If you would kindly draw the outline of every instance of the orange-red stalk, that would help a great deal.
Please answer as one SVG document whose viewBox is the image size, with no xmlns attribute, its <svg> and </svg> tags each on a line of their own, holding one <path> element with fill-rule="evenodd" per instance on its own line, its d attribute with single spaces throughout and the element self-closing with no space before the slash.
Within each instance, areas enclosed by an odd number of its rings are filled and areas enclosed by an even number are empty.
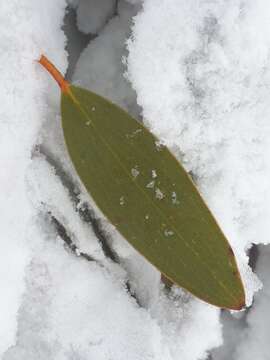
<svg viewBox="0 0 270 360">
<path fill-rule="evenodd" d="M 68 81 L 66 81 L 62 75 L 56 68 L 47 58 L 46 56 L 42 55 L 38 61 L 51 75 L 56 81 L 60 87 L 61 91 L 65 93 L 68 93 L 69 91 L 69 85 Z"/>
</svg>

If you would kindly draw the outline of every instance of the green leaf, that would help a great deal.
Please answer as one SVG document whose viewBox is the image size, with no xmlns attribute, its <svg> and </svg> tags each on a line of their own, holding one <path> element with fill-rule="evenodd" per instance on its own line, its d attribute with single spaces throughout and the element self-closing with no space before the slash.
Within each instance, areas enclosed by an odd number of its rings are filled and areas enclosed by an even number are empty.
<svg viewBox="0 0 270 360">
<path fill-rule="evenodd" d="M 245 305 L 245 293 L 233 252 L 228 242 L 186 171 L 167 148 L 159 143 L 158 139 L 146 128 L 123 110 L 97 94 L 63 82 L 61 86 L 62 90 L 61 105 L 63 130 L 68 152 L 83 184 L 102 212 L 124 237 L 135 248 L 170 280 L 205 301 L 220 307 L 239 310 Z"/>
</svg>

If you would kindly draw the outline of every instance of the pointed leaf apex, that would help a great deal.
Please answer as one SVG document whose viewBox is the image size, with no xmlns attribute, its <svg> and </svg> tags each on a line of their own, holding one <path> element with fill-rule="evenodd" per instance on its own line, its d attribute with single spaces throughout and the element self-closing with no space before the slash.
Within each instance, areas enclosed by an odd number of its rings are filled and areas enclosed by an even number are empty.
<svg viewBox="0 0 270 360">
<path fill-rule="evenodd" d="M 232 310 L 239 311 L 243 310 L 246 306 L 245 300 L 246 299 L 242 300 L 237 304 L 228 308 L 228 309 Z"/>
</svg>

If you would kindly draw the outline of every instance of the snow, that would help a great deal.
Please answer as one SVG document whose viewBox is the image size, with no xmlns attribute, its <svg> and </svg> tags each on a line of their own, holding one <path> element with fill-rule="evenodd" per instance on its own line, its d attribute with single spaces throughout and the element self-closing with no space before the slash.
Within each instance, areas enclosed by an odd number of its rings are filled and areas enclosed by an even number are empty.
<svg viewBox="0 0 270 360">
<path fill-rule="evenodd" d="M 246 315 L 239 318 L 229 318 L 228 316 L 224 317 L 225 333 L 225 346 L 214 351 L 213 360 L 227 360 L 228 358 L 234 360 L 248 360 L 252 359 L 265 360 L 269 359 L 269 301 L 270 291 L 269 262 L 270 250 L 269 246 L 260 245 L 258 248 L 258 259 L 256 269 L 258 275 L 263 283 L 263 289 L 259 293 L 255 294 L 254 301 L 254 305 Z"/>
<path fill-rule="evenodd" d="M 35 61 L 44 52 L 63 73 L 67 66 L 66 42 L 62 27 L 66 4 L 64 0 L 11 1 L 0 4 L 0 56 L 1 86 L 0 135 L 1 187 L 0 201 L 2 246 L 0 266 L 0 286 L 2 290 L 0 304 L 0 360 L 27 359 L 72 359 L 191 360 L 206 359 L 211 351 L 213 360 L 268 359 L 270 351 L 268 337 L 269 269 L 270 247 L 260 245 L 256 272 L 264 285 L 263 290 L 256 293 L 252 308 L 239 314 L 222 313 L 216 308 L 201 301 L 174 285 L 171 290 L 160 280 L 160 273 L 128 244 L 98 210 L 78 179 L 65 149 L 59 114 L 59 90 L 51 78 Z M 249 305 L 260 283 L 248 266 L 248 251 L 252 243 L 269 244 L 267 226 L 269 217 L 270 131 L 268 103 L 270 99 L 269 26 L 270 7 L 266 0 L 223 1 L 135 0 L 123 1 L 75 0 L 69 1 L 77 10 L 77 23 L 81 31 L 98 34 L 81 53 L 73 78 L 75 83 L 105 96 L 126 109 L 160 137 L 157 147 L 167 144 L 193 177 L 233 247 L 245 281 Z M 162 189 L 157 188 L 158 174 L 153 168 L 148 186 L 162 200 Z M 171 192 L 171 202 L 181 201 L 180 194 Z M 137 178 L 140 169 L 134 164 L 130 174 Z M 168 228 L 163 230 L 168 239 L 174 233 Z M 224 328 L 224 343 L 222 347 L 222 323 Z M 151 221 L 150 215 L 145 214 L 145 221 Z M 137 136 L 137 131 L 126 136 Z M 124 206 L 125 198 L 118 200 Z"/>
<path fill-rule="evenodd" d="M 125 241 L 114 233 L 111 245 L 118 255 L 120 264 L 127 272 L 131 288 L 139 302 L 154 319 L 159 324 L 163 343 L 170 356 L 158 355 L 162 358 L 176 359 L 180 356 L 184 359 L 195 359 L 205 357 L 209 349 L 219 345 L 221 341 L 221 327 L 218 316 L 218 310 L 197 300 L 183 292 L 168 298 L 163 287 L 160 283 L 160 274 L 128 245 Z M 119 1 L 118 16 L 114 17 L 104 28 L 82 53 L 77 65 L 72 81 L 79 85 L 95 91 L 117 103 L 139 118 L 140 109 L 137 105 L 135 95 L 124 75 L 126 68 L 121 58 L 127 55 L 125 44 L 127 38 L 130 34 L 131 18 L 140 7 L 133 7 L 123 1 Z M 158 175 L 154 168 L 150 175 L 152 179 L 157 179 Z M 158 199 L 162 199 L 163 195 L 160 189 L 156 189 Z M 204 327 L 206 337 L 202 337 L 202 332 L 198 322 Z M 189 335 L 194 345 L 191 350 L 189 340 Z M 153 187 L 155 180 L 151 180 L 152 184 L 148 186 Z M 170 228 L 167 235 L 171 235 Z M 150 217 L 146 215 L 146 221 Z M 146 352 L 143 358 L 147 358 Z M 123 204 L 123 199 L 119 200 Z"/>
<path fill-rule="evenodd" d="M 165 231 L 164 229 L 164 234 L 166 237 L 174 235 L 174 232 L 171 230 L 166 229 Z"/>
<path fill-rule="evenodd" d="M 98 261 L 104 260 L 104 255 L 101 246 L 96 240 L 92 240 L 95 236 L 93 230 L 86 224 L 82 220 L 79 213 L 75 211 L 77 204 L 67 190 L 57 174 L 54 167 L 50 165 L 44 155 L 36 154 L 33 158 L 27 175 L 28 193 L 36 210 L 45 214 L 50 214 L 60 221 L 63 226 L 69 230 L 69 234 L 73 242 L 78 247 L 79 252 L 90 253 L 92 257 Z M 60 204 L 65 204 L 64 208 L 58 206 Z"/>
<path fill-rule="evenodd" d="M 156 170 L 152 170 L 152 178 L 156 178 L 157 176 Z"/>
<path fill-rule="evenodd" d="M 247 328 L 245 332 L 240 335 L 238 344 L 237 344 L 234 356 L 236 360 L 250 360 L 256 358 L 256 359 L 265 360 L 269 358 L 269 332 L 270 316 L 269 312 L 270 290 L 270 282 L 269 263 L 270 251 L 269 247 L 261 246 L 259 247 L 260 255 L 257 267 L 258 276 L 259 276 L 263 283 L 263 289 L 255 298 L 255 305 L 248 315 L 246 320 L 247 322 Z"/>
<path fill-rule="evenodd" d="M 176 205 L 177 204 L 179 204 L 179 201 L 177 195 L 175 191 L 173 191 L 171 195 L 172 201 L 172 203 Z"/>
<path fill-rule="evenodd" d="M 247 305 L 251 305 L 253 293 L 260 287 L 260 283 L 252 273 L 247 264 L 248 260 L 246 253 L 252 243 L 269 243 L 268 227 L 270 190 L 268 183 L 270 172 L 268 157 L 270 146 L 269 99 L 270 71 L 269 62 L 270 36 L 268 24 L 270 7 L 266 1 L 253 2 L 249 1 L 199 1 L 180 2 L 176 0 L 161 1 L 157 4 L 155 0 L 146 0 L 143 5 L 143 10 L 135 17 L 132 36 L 128 43 L 128 75 L 137 94 L 138 104 L 142 107 L 144 120 L 154 133 L 162 139 L 183 162 L 187 170 L 195 175 L 197 184 L 235 250 L 245 284 L 247 297 Z"/>
<path fill-rule="evenodd" d="M 155 184 L 155 183 L 154 179 L 153 181 L 151 181 L 145 186 L 148 188 L 154 188 Z"/>
<path fill-rule="evenodd" d="M 25 268 L 30 260 L 30 231 L 34 211 L 27 195 L 25 177 L 28 167 L 31 162 L 31 151 L 37 139 L 39 129 L 46 116 L 45 106 L 42 93 L 49 91 L 47 79 L 38 71 L 38 67 L 34 62 L 42 52 L 50 53 L 63 71 L 65 65 L 64 36 L 59 30 L 64 12 L 64 1 L 60 0 L 56 1 L 49 0 L 44 3 L 40 1 L 31 1 L 23 2 L 15 0 L 0 3 L 0 60 L 1 82 L 0 95 L 1 99 L 0 122 L 0 161 L 1 165 L 0 180 L 1 187 L 0 200 L 1 226 L 1 246 L 0 279 L 1 296 L 0 305 L 0 357 L 7 348 L 15 342 L 17 323 L 17 314 L 25 286 L 24 282 Z M 56 94 L 51 88 L 52 96 Z M 62 50 L 55 53 L 55 49 Z"/>
<path fill-rule="evenodd" d="M 112 18 L 100 33 L 84 50 L 79 58 L 73 78 L 74 83 L 91 90 L 112 100 L 128 110 L 132 114 L 138 118 L 140 111 L 136 103 L 136 94 L 124 76 L 126 68 L 122 61 L 122 57 L 128 55 L 125 46 L 125 42 L 130 34 L 131 17 L 136 14 L 137 8 L 120 0 L 117 11 L 119 15 Z"/>
<path fill-rule="evenodd" d="M 134 177 L 132 178 L 136 178 L 140 173 L 140 172 L 137 168 L 137 167 L 131 169 L 131 175 Z"/>
<path fill-rule="evenodd" d="M 70 256 L 56 239 L 54 234 L 47 233 L 47 237 L 41 240 L 38 258 L 33 258 L 27 270 L 31 280 L 26 283 L 27 291 L 22 303 L 23 311 L 19 313 L 19 324 L 17 345 L 9 349 L 5 355 L 4 359 L 37 359 L 72 359 L 76 358 L 115 359 L 124 359 L 128 355 L 137 354 L 129 358 L 140 359 L 141 354 L 148 350 L 150 357 L 160 350 L 153 345 L 158 343 L 160 336 L 158 326 L 153 322 L 148 314 L 139 310 L 134 300 L 128 295 L 120 281 L 108 272 L 94 263 L 88 263 Z M 150 335 L 154 340 L 152 344 L 147 341 Z M 143 326 L 146 321 L 149 326 Z"/>
<path fill-rule="evenodd" d="M 102 29 L 109 18 L 113 16 L 116 4 L 116 0 L 81 0 L 78 2 L 77 13 L 77 23 L 79 30 L 85 33 L 93 33 L 93 34 L 97 33 Z"/>
<path fill-rule="evenodd" d="M 156 198 L 160 200 L 164 198 L 165 195 L 163 193 L 159 188 L 155 188 L 155 190 Z"/>
<path fill-rule="evenodd" d="M 122 207 L 125 203 L 125 199 L 123 195 L 122 197 L 121 195 L 120 200 L 119 202 Z"/>
</svg>

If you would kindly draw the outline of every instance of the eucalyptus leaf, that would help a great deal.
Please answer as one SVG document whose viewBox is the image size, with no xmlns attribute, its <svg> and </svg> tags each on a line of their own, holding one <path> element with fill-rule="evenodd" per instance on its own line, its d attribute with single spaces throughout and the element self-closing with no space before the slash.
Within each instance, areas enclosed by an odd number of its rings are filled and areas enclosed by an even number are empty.
<svg viewBox="0 0 270 360">
<path fill-rule="evenodd" d="M 245 305 L 245 293 L 232 249 L 213 216 L 207 207 L 189 175 L 169 150 L 144 126 L 119 107 L 102 97 L 85 89 L 69 84 L 43 55 L 39 61 L 52 75 L 61 87 L 61 101 L 62 123 L 66 145 L 73 164 L 83 184 L 102 212 L 130 244 L 158 269 L 166 278 L 207 302 L 223 308 L 239 310 Z"/>
</svg>

